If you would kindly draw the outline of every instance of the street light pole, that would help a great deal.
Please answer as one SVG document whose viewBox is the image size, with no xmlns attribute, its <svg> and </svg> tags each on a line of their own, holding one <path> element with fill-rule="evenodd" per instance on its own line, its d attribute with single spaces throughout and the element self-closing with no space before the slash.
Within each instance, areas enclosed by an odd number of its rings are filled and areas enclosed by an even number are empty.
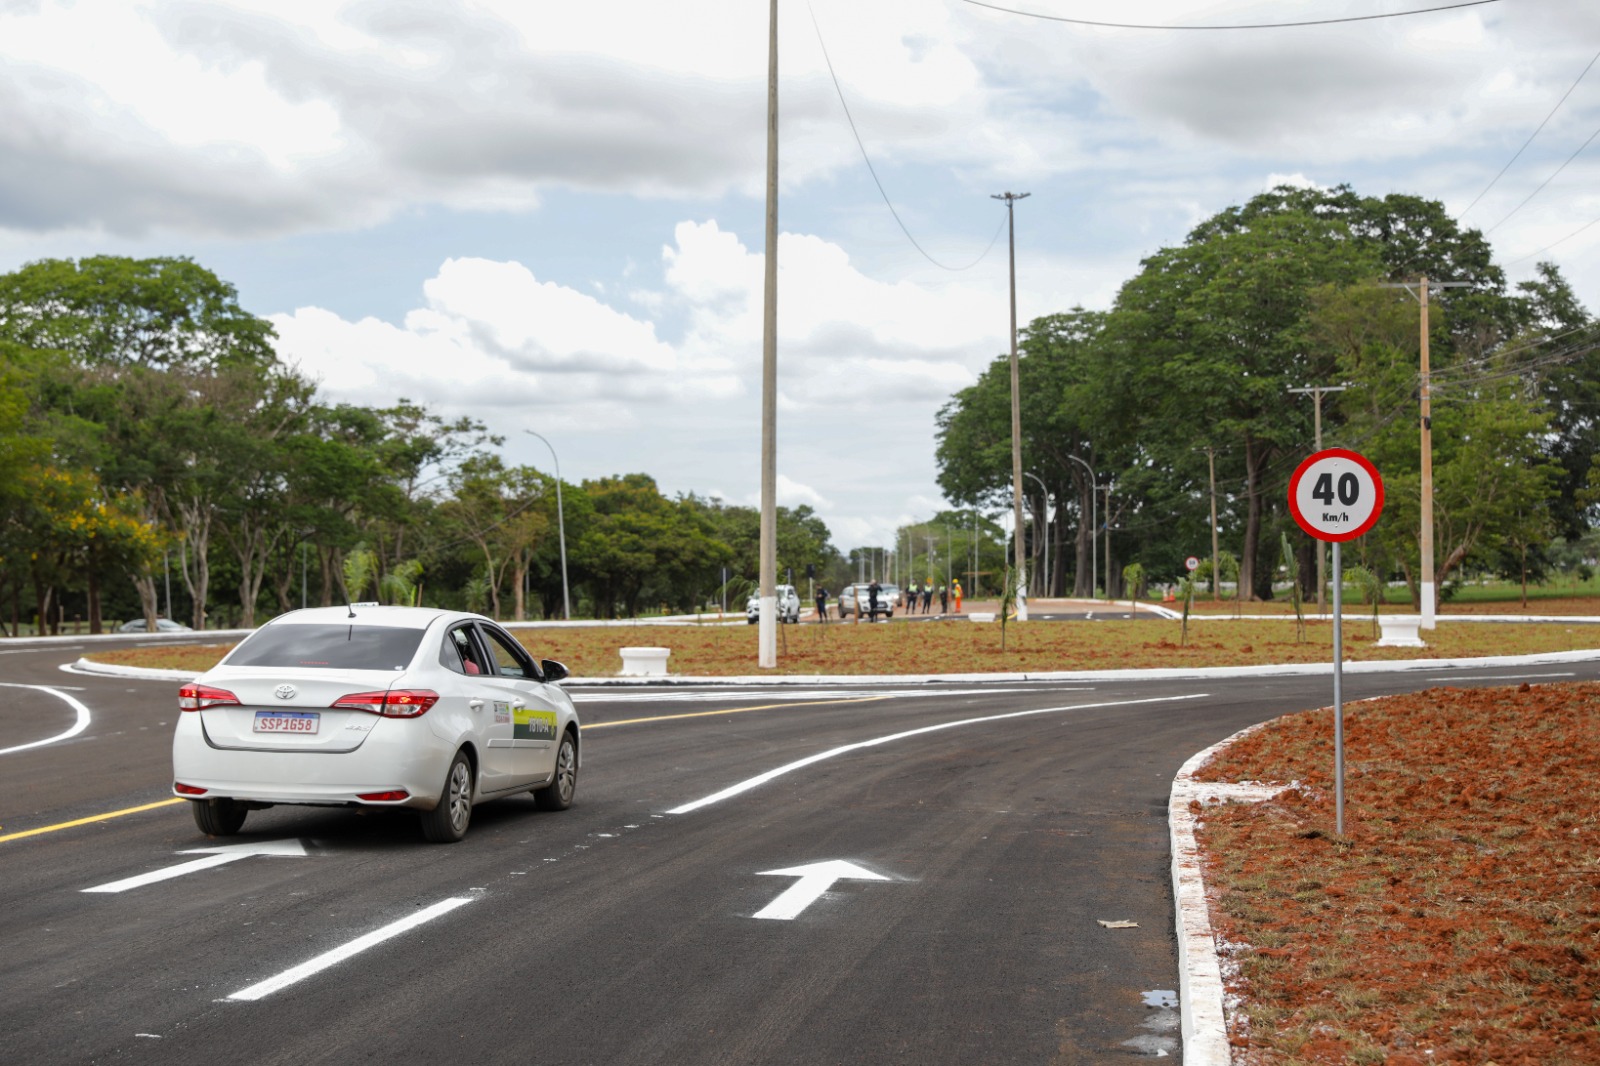
<svg viewBox="0 0 1600 1066">
<path fill-rule="evenodd" d="M 1044 497 L 1042 526 L 1044 543 L 1043 554 L 1044 588 L 1042 595 L 1047 596 L 1052 593 L 1051 584 L 1052 572 L 1050 567 L 1049 494 L 1048 488 L 1040 477 L 1030 472 L 1025 472 L 1024 476 L 1032 479 L 1039 484 Z"/>
<path fill-rule="evenodd" d="M 562 498 L 559 460 L 555 450 L 548 440 L 540 434 L 529 429 L 524 429 L 525 433 L 534 436 L 544 442 L 550 450 L 555 467 L 558 510 L 558 530 L 563 589 L 564 619 L 570 621 L 571 617 L 570 599 L 564 529 L 564 509 Z"/>
<path fill-rule="evenodd" d="M 761 505 L 759 545 L 759 577 L 758 668 L 769 669 L 777 667 L 776 534 L 776 452 L 778 207 L 778 0 L 770 0 L 767 129 L 766 207 L 764 269 L 762 370 Z"/>
<path fill-rule="evenodd" d="M 992 198 L 1005 201 L 1007 207 L 1010 267 L 1010 378 L 1011 398 L 1014 535 L 1015 582 L 1018 589 L 1016 621 L 1022 622 L 1027 620 L 1025 556 L 1023 542 L 1023 519 L 1021 441 L 1015 271 L 1014 202 L 1027 197 L 1030 193 L 1015 194 L 1008 191 L 1002 194 L 993 194 Z"/>
<path fill-rule="evenodd" d="M 1091 581 L 1090 598 L 1092 599 L 1095 591 L 1098 565 L 1097 556 L 1097 536 L 1098 530 L 1096 493 L 1098 489 L 1097 476 L 1093 468 L 1088 462 L 1070 452 L 1067 457 L 1082 466 L 1089 472 L 1091 489 L 1090 495 L 1091 501 Z"/>
</svg>

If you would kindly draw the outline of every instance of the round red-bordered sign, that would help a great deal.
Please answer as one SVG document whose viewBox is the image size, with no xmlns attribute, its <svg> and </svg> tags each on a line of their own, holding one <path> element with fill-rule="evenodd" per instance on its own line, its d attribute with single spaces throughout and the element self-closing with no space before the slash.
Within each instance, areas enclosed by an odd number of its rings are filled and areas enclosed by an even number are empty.
<svg viewBox="0 0 1600 1066">
<path fill-rule="evenodd" d="M 1381 514 L 1384 500 L 1383 482 L 1375 466 L 1362 455 L 1346 449 L 1332 448 L 1315 453 L 1300 464 L 1289 480 L 1288 503 L 1297 524 L 1309 535 L 1319 540 L 1344 542 L 1361 536 L 1374 526 Z"/>
</svg>

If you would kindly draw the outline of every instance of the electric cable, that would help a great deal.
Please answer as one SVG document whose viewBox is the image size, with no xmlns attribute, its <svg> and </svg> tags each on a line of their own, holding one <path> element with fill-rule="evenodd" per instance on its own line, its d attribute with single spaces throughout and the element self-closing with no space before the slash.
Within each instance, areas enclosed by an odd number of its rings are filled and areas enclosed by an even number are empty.
<svg viewBox="0 0 1600 1066">
<path fill-rule="evenodd" d="M 808 8 L 826 64 L 848 123 L 866 165 L 883 200 L 905 236 L 923 257 L 936 266 L 948 271 L 957 272 L 968 270 L 982 262 L 993 248 L 1005 226 L 1007 220 L 1003 217 L 989 243 L 981 254 L 970 263 L 963 266 L 949 266 L 930 255 L 915 238 L 899 215 L 888 195 L 871 161 L 844 96 L 842 88 L 832 63 L 814 11 L 808 3 Z"/>
<path fill-rule="evenodd" d="M 1172 25 L 1119 23 L 1057 16 L 1008 8 L 980 0 L 962 0 L 971 5 L 1011 14 L 1090 27 L 1145 30 L 1173 30 L 1196 31 L 1231 30 L 1255 30 L 1318 26 L 1376 20 L 1424 14 L 1496 3 L 1500 0 L 1472 0 L 1440 6 L 1414 10 L 1316 20 L 1276 23 L 1208 25 Z"/>
<path fill-rule="evenodd" d="M 1502 169 L 1474 199 L 1471 203 L 1456 216 L 1458 221 L 1466 215 L 1490 190 L 1518 159 L 1562 106 L 1600 58 L 1600 52 L 1596 52 L 1584 69 L 1538 126 Z"/>
<path fill-rule="evenodd" d="M 1583 143 L 1539 186 L 1498 222 L 1483 232 L 1487 235 L 1491 233 L 1525 206 L 1546 187 L 1580 154 L 1600 135 L 1600 127 L 1597 127 Z"/>
</svg>

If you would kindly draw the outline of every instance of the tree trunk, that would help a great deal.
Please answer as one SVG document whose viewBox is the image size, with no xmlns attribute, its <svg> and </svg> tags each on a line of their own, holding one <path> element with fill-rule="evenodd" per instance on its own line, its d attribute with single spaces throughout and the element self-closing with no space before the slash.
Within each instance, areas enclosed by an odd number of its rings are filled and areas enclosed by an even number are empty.
<svg viewBox="0 0 1600 1066">
<path fill-rule="evenodd" d="M 156 584 L 153 574 L 134 574 L 131 579 L 138 595 L 142 612 L 148 627 L 154 628 L 154 623 L 159 614 L 159 605 Z"/>
<path fill-rule="evenodd" d="M 91 635 L 97 635 L 103 632 L 101 612 L 100 579 L 95 561 L 91 558 L 87 571 L 87 604 L 89 631 Z"/>
<path fill-rule="evenodd" d="M 1257 592 L 1257 559 L 1259 546 L 1262 514 L 1262 503 L 1259 485 L 1261 459 L 1247 434 L 1245 445 L 1247 506 L 1243 552 L 1241 557 L 1238 595 L 1240 599 L 1259 599 Z"/>
</svg>

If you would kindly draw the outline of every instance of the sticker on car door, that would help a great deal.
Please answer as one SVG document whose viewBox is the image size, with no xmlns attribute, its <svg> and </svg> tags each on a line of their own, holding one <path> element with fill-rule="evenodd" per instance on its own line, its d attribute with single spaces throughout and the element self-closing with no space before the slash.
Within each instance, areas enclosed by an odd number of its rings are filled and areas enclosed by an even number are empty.
<svg viewBox="0 0 1600 1066">
<path fill-rule="evenodd" d="M 513 735 L 515 740 L 544 741 L 553 741 L 556 737 L 557 717 L 556 712 L 523 707 L 517 707 L 513 713 Z"/>
</svg>

